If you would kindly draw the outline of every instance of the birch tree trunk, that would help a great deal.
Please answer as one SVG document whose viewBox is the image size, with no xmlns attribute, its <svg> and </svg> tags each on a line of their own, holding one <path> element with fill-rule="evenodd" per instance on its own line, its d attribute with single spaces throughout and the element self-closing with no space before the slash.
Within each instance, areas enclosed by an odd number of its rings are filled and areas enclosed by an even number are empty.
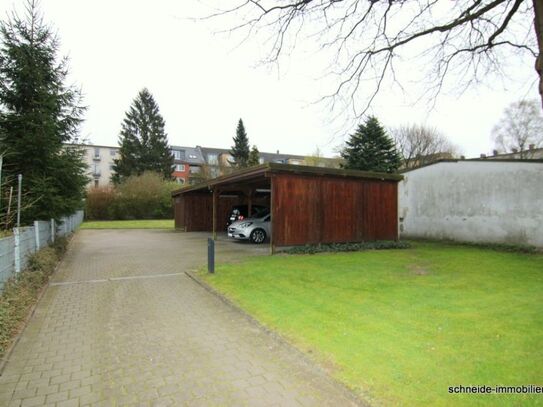
<svg viewBox="0 0 543 407">
<path fill-rule="evenodd" d="M 543 107 L 543 46 L 543 0 L 533 0 L 534 6 L 535 15 L 534 20 L 534 26 L 538 43 L 538 56 L 536 59 L 535 68 L 539 76 L 539 92 L 541 97 L 542 107 Z"/>
</svg>

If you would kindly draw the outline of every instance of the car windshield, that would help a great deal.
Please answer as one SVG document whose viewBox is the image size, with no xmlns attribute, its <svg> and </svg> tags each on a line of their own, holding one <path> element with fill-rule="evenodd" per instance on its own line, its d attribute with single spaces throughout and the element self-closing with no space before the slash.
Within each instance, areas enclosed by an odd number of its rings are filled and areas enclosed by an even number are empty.
<svg viewBox="0 0 543 407">
<path fill-rule="evenodd" d="M 260 208 L 257 210 L 255 212 L 252 217 L 256 218 L 260 218 L 265 216 L 269 214 L 269 208 L 263 207 L 265 208 Z"/>
</svg>

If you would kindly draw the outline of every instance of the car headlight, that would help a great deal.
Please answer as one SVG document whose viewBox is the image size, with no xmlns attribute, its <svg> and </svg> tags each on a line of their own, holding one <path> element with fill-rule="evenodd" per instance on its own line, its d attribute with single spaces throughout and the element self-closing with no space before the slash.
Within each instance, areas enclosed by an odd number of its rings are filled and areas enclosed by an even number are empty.
<svg viewBox="0 0 543 407">
<path fill-rule="evenodd" d="M 238 227 L 241 228 L 243 228 L 243 229 L 248 227 L 252 225 L 254 223 L 250 222 L 245 222 L 241 223 Z"/>
</svg>

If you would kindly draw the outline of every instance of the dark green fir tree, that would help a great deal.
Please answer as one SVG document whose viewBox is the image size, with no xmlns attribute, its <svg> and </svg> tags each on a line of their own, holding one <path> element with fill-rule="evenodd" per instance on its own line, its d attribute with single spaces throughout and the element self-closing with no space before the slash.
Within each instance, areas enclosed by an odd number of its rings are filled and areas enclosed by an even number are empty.
<svg viewBox="0 0 543 407">
<path fill-rule="evenodd" d="M 260 154 L 258 149 L 256 145 L 253 145 L 253 146 L 249 154 L 248 162 L 248 166 L 252 166 L 259 165 L 260 163 Z"/>
<path fill-rule="evenodd" d="M 149 91 L 145 88 L 138 93 L 126 115 L 121 127 L 119 142 L 120 148 L 120 158 L 114 161 L 112 180 L 118 184 L 131 175 L 140 175 L 147 171 L 159 173 L 166 179 L 170 179 L 174 162 L 174 158 L 168 145 L 167 136 L 165 132 L 165 122 L 159 111 L 158 105 Z"/>
<path fill-rule="evenodd" d="M 26 4 L 26 14 L 21 18 L 15 13 L 0 24 L 0 153 L 4 153 L 2 174 L 4 190 L 6 178 L 16 192 L 18 174 L 23 175 L 22 192 L 23 197 L 21 217 L 23 224 L 39 219 L 47 220 L 71 214 L 81 206 L 87 182 L 86 167 L 82 160 L 83 152 L 76 144 L 80 125 L 85 108 L 81 104 L 81 91 L 66 84 L 68 72 L 67 59 L 59 56 L 59 42 L 56 32 L 43 21 L 35 1 L 29 0 Z"/>
<path fill-rule="evenodd" d="M 371 116 L 362 124 L 361 123 L 355 133 L 351 135 L 345 147 L 341 153 L 342 158 L 346 161 L 342 166 L 347 169 L 392 173 L 397 171 L 401 163 L 401 158 L 391 137 L 387 135 L 386 131 L 375 117 Z"/>
<path fill-rule="evenodd" d="M 236 135 L 233 139 L 235 145 L 231 147 L 230 153 L 233 159 L 230 163 L 233 167 L 238 168 L 244 168 L 248 166 L 250 151 L 249 143 L 248 138 L 242 119 L 239 119 L 236 131 Z"/>
</svg>

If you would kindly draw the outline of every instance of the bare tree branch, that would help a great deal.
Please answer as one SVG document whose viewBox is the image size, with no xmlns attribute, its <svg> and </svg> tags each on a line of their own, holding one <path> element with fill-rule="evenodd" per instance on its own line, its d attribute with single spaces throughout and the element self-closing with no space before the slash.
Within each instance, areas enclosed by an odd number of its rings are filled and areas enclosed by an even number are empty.
<svg viewBox="0 0 543 407">
<path fill-rule="evenodd" d="M 489 73 L 500 72 L 504 59 L 500 50 L 513 50 L 530 58 L 537 57 L 533 31 L 531 36 L 524 35 L 532 25 L 535 10 L 533 0 L 459 0 L 455 1 L 435 0 L 242 0 L 239 4 L 224 11 L 224 14 L 240 16 L 242 10 L 246 15 L 245 20 L 230 30 L 250 28 L 265 29 L 271 33 L 273 40 L 268 42 L 269 54 L 268 62 L 277 62 L 285 52 L 286 47 L 295 48 L 297 36 L 303 33 L 309 38 L 318 38 L 323 49 L 330 49 L 335 53 L 328 72 L 337 76 L 337 83 L 332 92 L 322 98 L 340 98 L 349 100 L 356 116 L 364 115 L 388 79 L 399 82 L 394 69 L 394 61 L 405 57 L 418 58 L 425 61 L 432 79 L 427 84 L 433 98 L 437 97 L 447 83 L 447 77 L 451 75 L 462 75 L 461 85 L 465 88 L 484 79 Z M 424 49 L 418 57 L 412 57 L 413 50 Z"/>
<path fill-rule="evenodd" d="M 493 129 L 492 139 L 494 140 L 495 148 L 501 152 L 513 152 L 518 151 L 521 158 L 526 158 L 526 150 L 529 150 L 529 146 L 538 147 L 543 147 L 543 117 L 536 101 L 534 100 L 521 100 L 510 105 L 504 112 L 502 117 Z"/>
</svg>

